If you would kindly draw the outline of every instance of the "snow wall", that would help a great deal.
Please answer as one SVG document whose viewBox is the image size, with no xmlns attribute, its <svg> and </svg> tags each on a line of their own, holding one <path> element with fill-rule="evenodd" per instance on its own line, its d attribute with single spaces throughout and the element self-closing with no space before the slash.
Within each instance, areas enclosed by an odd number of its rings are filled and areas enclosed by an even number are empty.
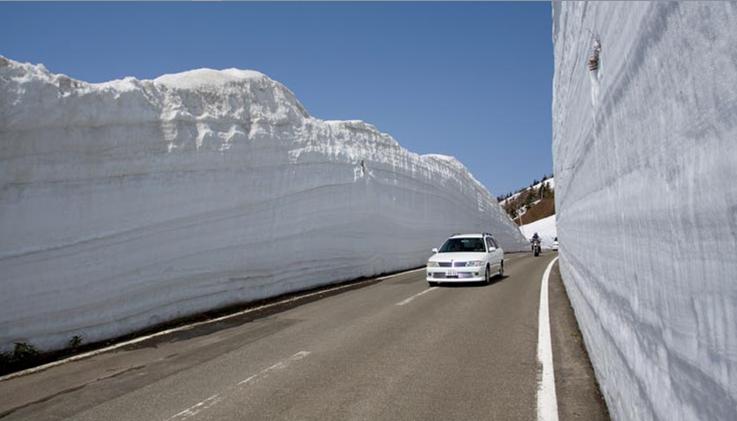
<svg viewBox="0 0 737 421">
<path fill-rule="evenodd" d="M 125 79 L 94 85 L 49 72 L 41 65 L 24 64 L 0 57 L 0 349 L 7 349 L 16 341 L 29 342 L 45 350 L 63 347 L 74 334 L 88 342 L 113 337 L 188 314 L 329 283 L 421 266 L 436 248 L 453 232 L 486 231 L 494 233 L 504 249 L 524 249 L 524 239 L 487 190 L 454 158 L 437 155 L 420 156 L 405 150 L 390 136 L 361 121 L 322 121 L 311 117 L 287 88 L 257 72 L 232 69 L 219 71 L 203 69 L 147 80 Z"/>
<path fill-rule="evenodd" d="M 557 218 L 561 271 L 611 414 L 617 420 L 737 420 L 737 151 L 737 3 L 719 2 L 661 3 L 657 2 L 587 3 L 553 3 L 555 65 L 553 117 L 553 143 Z M 587 62 L 597 36 L 602 42 L 598 72 L 588 70 Z"/>
</svg>

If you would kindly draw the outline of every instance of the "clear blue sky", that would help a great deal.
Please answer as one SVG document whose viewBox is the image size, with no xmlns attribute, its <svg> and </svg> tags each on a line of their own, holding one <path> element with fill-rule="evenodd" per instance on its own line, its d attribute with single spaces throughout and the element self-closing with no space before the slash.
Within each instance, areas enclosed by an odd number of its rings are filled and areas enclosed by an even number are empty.
<svg viewBox="0 0 737 421">
<path fill-rule="evenodd" d="M 46 64 L 47 69 L 86 81 L 97 82 L 128 76 L 144 78 L 201 67 L 222 68 L 234 67 L 258 70 L 287 85 L 315 117 L 326 119 L 362 119 L 395 137 L 404 146 L 418 153 L 441 153 L 457 156 L 495 196 L 522 187 L 552 170 L 551 145 L 551 93 L 553 64 L 550 3 L 248 3 L 0 4 L 0 54 L 15 60 Z"/>
</svg>

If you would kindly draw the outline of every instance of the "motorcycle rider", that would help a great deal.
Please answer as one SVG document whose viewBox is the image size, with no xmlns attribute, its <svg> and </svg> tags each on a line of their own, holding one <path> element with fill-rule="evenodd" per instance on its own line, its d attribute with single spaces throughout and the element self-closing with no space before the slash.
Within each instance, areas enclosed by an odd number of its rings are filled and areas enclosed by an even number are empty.
<svg viewBox="0 0 737 421">
<path fill-rule="evenodd" d="M 540 240 L 539 236 L 537 232 L 535 232 L 532 237 L 531 242 L 532 243 L 540 242 Z"/>
<path fill-rule="evenodd" d="M 535 232 L 532 237 L 531 240 L 531 248 L 533 252 L 535 252 L 535 248 L 538 247 L 540 247 L 540 242 L 541 244 L 540 238 L 537 232 Z"/>
</svg>

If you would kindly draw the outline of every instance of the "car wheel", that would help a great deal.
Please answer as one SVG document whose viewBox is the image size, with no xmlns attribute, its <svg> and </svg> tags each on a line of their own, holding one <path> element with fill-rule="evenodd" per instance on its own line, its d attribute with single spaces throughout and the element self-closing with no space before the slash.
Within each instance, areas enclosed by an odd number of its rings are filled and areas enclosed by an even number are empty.
<svg viewBox="0 0 737 421">
<path fill-rule="evenodd" d="M 434 287 L 438 285 L 437 282 L 435 282 L 429 281 L 428 283 L 429 287 Z"/>
<path fill-rule="evenodd" d="M 484 279 L 485 277 L 484 283 L 485 285 L 489 285 L 491 282 L 489 266 L 487 265 L 485 272 Z"/>
<path fill-rule="evenodd" d="M 500 263 L 499 276 L 500 278 L 504 276 L 504 263 L 503 259 Z"/>
</svg>

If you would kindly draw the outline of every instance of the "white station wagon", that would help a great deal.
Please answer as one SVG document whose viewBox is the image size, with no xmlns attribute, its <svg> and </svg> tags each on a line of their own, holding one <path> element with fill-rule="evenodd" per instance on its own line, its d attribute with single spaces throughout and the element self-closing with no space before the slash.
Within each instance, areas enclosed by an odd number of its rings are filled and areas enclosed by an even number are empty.
<svg viewBox="0 0 737 421">
<path fill-rule="evenodd" d="M 441 282 L 482 282 L 489 284 L 492 276 L 503 276 L 504 268 L 504 252 L 490 233 L 481 234 L 459 234 L 451 236 L 440 248 L 432 250 L 434 254 L 429 260 L 427 266 L 427 281 L 431 287 Z"/>
</svg>

